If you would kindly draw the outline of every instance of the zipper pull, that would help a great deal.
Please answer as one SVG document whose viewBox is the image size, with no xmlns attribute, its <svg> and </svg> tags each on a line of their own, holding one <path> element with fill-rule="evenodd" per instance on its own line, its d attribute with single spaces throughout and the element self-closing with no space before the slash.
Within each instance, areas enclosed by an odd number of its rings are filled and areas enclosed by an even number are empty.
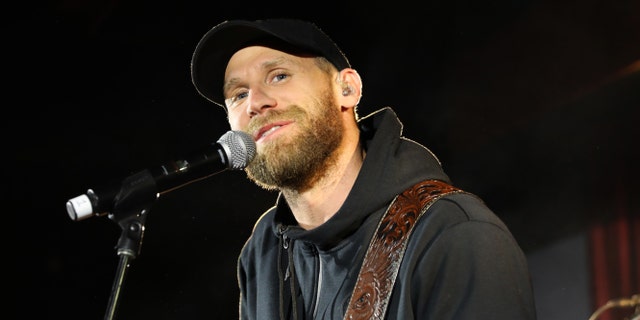
<svg viewBox="0 0 640 320">
<path fill-rule="evenodd" d="M 287 229 L 287 227 L 283 225 L 279 225 L 278 228 L 278 233 L 281 238 L 283 247 L 285 250 L 288 249 L 290 240 L 286 234 L 285 233 Z"/>
<path fill-rule="evenodd" d="M 282 246 L 282 248 L 284 251 L 285 256 L 288 256 L 288 250 L 290 243 L 290 238 L 285 234 L 287 227 L 283 225 L 279 225 L 278 228 L 278 233 L 280 237 Z M 284 281 L 288 280 L 290 276 L 290 270 L 289 259 L 285 257 L 285 261 L 287 261 L 285 271 L 284 277 Z"/>
</svg>

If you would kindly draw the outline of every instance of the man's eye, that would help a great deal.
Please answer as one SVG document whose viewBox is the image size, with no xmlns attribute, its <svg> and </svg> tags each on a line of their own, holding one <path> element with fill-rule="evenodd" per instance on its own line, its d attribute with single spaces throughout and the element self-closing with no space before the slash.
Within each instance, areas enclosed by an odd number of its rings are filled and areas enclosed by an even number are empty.
<svg viewBox="0 0 640 320">
<path fill-rule="evenodd" d="M 281 74 L 277 74 L 272 78 L 273 80 L 273 82 L 278 82 L 283 80 L 287 78 L 290 75 L 283 73 L 279 73 Z"/>
<path fill-rule="evenodd" d="M 233 108 L 237 106 L 244 99 L 248 96 L 248 91 L 244 91 L 236 94 L 229 98 L 225 99 L 225 103 L 228 108 Z"/>
<path fill-rule="evenodd" d="M 243 92 L 236 94 L 234 97 L 234 98 L 236 101 L 239 100 L 246 98 L 248 96 L 248 92 Z"/>
</svg>

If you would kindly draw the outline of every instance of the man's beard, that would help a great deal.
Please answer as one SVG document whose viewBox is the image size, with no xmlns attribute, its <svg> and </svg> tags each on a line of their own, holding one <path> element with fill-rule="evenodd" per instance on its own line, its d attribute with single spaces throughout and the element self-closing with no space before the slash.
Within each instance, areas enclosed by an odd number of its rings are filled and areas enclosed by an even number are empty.
<svg viewBox="0 0 640 320">
<path fill-rule="evenodd" d="M 259 152 L 245 170 L 250 180 L 266 190 L 287 189 L 301 192 L 307 190 L 319 179 L 323 177 L 335 161 L 335 152 L 341 141 L 343 134 L 343 125 L 333 97 L 329 91 L 324 93 L 321 100 L 316 100 L 313 106 L 309 106 L 309 110 L 313 110 L 311 114 L 303 108 L 297 105 L 290 106 L 287 110 L 281 111 L 272 110 L 270 115 L 260 123 L 270 122 L 276 119 L 292 118 L 300 130 L 292 137 L 280 137 L 275 141 L 265 144 L 264 148 L 260 154 Z"/>
</svg>

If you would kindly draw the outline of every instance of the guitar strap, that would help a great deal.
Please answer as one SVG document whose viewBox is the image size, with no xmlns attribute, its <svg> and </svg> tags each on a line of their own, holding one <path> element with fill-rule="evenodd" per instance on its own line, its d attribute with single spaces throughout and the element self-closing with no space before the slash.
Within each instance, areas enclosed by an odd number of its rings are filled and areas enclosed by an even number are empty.
<svg viewBox="0 0 640 320">
<path fill-rule="evenodd" d="M 364 319 L 368 320 L 375 319 L 384 319 L 387 307 L 401 261 L 405 251 L 407 242 L 414 225 L 436 200 L 450 193 L 459 193 L 463 191 L 439 180 L 426 180 L 416 184 L 397 196 L 388 208 L 381 220 L 366 252 L 362 266 L 344 318 L 345 320 Z"/>
</svg>

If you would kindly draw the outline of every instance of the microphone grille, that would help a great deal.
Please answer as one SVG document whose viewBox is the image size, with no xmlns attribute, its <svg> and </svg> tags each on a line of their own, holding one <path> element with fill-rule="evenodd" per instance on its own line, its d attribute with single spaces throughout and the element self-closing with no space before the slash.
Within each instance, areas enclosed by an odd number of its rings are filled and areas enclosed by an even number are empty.
<svg viewBox="0 0 640 320">
<path fill-rule="evenodd" d="M 240 170 L 245 168 L 254 158 L 256 151 L 256 144 L 252 137 L 247 133 L 243 131 L 236 131 L 232 130 L 225 133 L 217 142 L 222 145 L 226 152 L 229 161 L 228 166 L 229 169 Z"/>
</svg>

